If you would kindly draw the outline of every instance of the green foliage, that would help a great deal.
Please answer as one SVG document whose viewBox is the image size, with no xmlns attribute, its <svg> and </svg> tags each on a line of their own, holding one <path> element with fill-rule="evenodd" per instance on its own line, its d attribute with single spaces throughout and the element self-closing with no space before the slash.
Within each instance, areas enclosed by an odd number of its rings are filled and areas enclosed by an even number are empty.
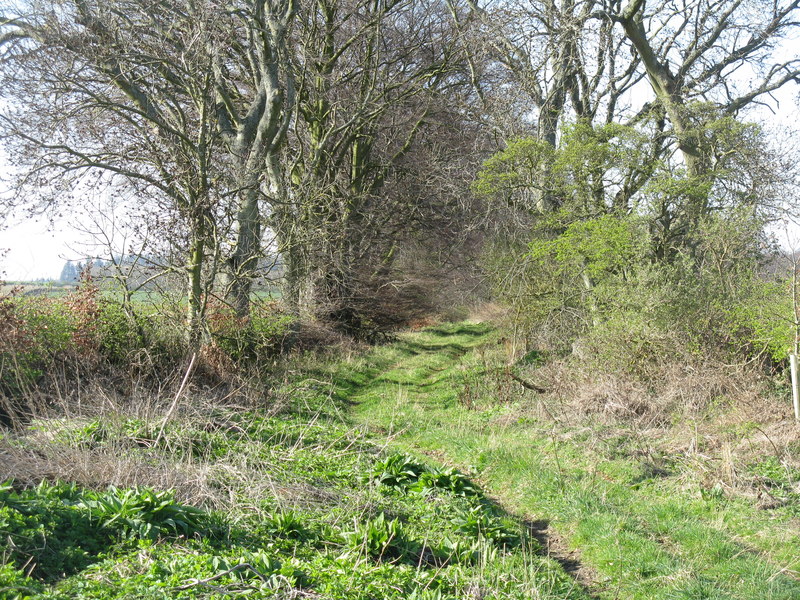
<svg viewBox="0 0 800 600">
<path fill-rule="evenodd" d="M 531 242 L 529 257 L 536 261 L 547 261 L 556 267 L 556 277 L 562 274 L 585 275 L 594 280 L 605 276 L 623 274 L 626 268 L 636 264 L 643 256 L 642 229 L 636 221 L 614 215 L 604 215 L 596 218 L 574 222 L 568 225 L 563 233 L 552 239 L 539 240 Z"/>
<path fill-rule="evenodd" d="M 480 196 L 526 210 L 531 224 L 526 252 L 513 240 L 499 240 L 486 254 L 488 268 L 497 274 L 495 292 L 514 307 L 520 325 L 536 332 L 537 346 L 564 354 L 577 344 L 589 348 L 591 356 L 611 358 L 610 368 L 648 378 L 641 366 L 677 349 L 749 357 L 765 354 L 775 361 L 785 360 L 792 336 L 790 296 L 785 282 L 758 275 L 762 262 L 770 256 L 757 191 L 767 183 L 759 180 L 753 165 L 762 168 L 764 152 L 760 128 L 725 115 L 709 103 L 684 106 L 690 128 L 682 133 L 700 154 L 708 172 L 690 175 L 682 167 L 655 160 L 647 133 L 613 123 L 595 128 L 581 121 L 565 128 L 557 149 L 533 139 L 517 139 L 484 163 L 473 188 Z M 536 203 L 543 193 L 551 196 L 550 210 L 544 214 Z"/>
<path fill-rule="evenodd" d="M 379 560 L 389 560 L 402 558 L 408 554 L 410 546 L 405 534 L 403 527 L 397 519 L 388 520 L 383 512 L 376 517 L 362 522 L 355 522 L 352 529 L 343 532 L 342 537 L 347 548 L 359 555 L 364 555 Z"/>
<path fill-rule="evenodd" d="M 146 334 L 150 328 L 146 320 L 139 315 L 126 312 L 122 305 L 111 300 L 104 300 L 99 303 L 99 312 L 97 324 L 97 334 L 100 351 L 105 356 L 113 363 L 121 363 L 129 359 L 131 355 L 147 345 Z M 150 338 L 156 337 L 151 333 Z"/>
<path fill-rule="evenodd" d="M 42 591 L 42 587 L 41 583 L 27 576 L 23 570 L 15 568 L 12 564 L 5 563 L 0 565 L 0 597 L 9 600 L 29 600 Z"/>
<path fill-rule="evenodd" d="M 297 588 L 307 583 L 307 575 L 290 562 L 285 563 L 273 556 L 262 550 L 243 551 L 232 557 L 214 556 L 211 560 L 211 564 L 214 570 L 220 573 L 228 572 L 232 579 L 256 585 L 249 588 L 246 592 L 269 591 Z M 246 591 L 242 588 L 238 588 L 240 593 Z"/>
<path fill-rule="evenodd" d="M 494 515 L 492 510 L 483 503 L 476 503 L 459 511 L 451 518 L 451 522 L 457 532 L 462 535 L 475 540 L 485 539 L 501 548 L 512 547 L 518 544 L 520 540 L 520 536 L 518 532 L 511 528 L 505 523 Z"/>
<path fill-rule="evenodd" d="M 235 362 L 252 361 L 274 357 L 281 349 L 293 323 L 293 318 L 280 310 L 276 302 L 260 302 L 251 304 L 251 314 L 246 318 L 239 318 L 231 308 L 223 306 L 209 310 L 208 318 L 209 330 L 215 342 Z"/>
<path fill-rule="evenodd" d="M 153 333 L 153 325 L 142 318 L 129 316 L 118 303 L 100 296 L 98 289 L 88 282 L 65 296 L 54 298 L 37 296 L 0 298 L 0 314 L 9 326 L 0 332 L 0 382 L 11 396 L 19 395 L 55 365 L 74 360 L 87 365 L 96 365 L 105 360 L 112 364 L 126 364 L 131 355 L 146 348 L 150 354 L 160 350 L 148 343 L 157 337 Z"/>
<path fill-rule="evenodd" d="M 261 525 L 260 530 L 270 535 L 275 537 L 299 540 L 304 540 L 310 538 L 311 534 L 306 527 L 303 519 L 300 514 L 292 510 L 285 510 L 276 512 L 266 517 Z"/>
<path fill-rule="evenodd" d="M 461 496 L 478 496 L 481 490 L 464 475 L 453 468 L 444 469 L 425 465 L 416 461 L 415 457 L 405 454 L 394 454 L 374 463 L 370 477 L 371 480 L 381 485 L 400 490 L 406 490 L 424 494 L 430 493 L 434 490 L 442 490 Z"/>
<path fill-rule="evenodd" d="M 145 539 L 153 539 L 165 536 L 189 536 L 201 530 L 203 525 L 204 512 L 197 508 L 177 503 L 172 492 L 166 491 L 157 491 L 145 488 L 119 489 L 113 486 L 101 494 L 92 494 L 80 501 L 76 507 L 88 510 L 92 520 L 98 523 L 101 528 L 114 531 L 123 536 Z"/>
<path fill-rule="evenodd" d="M 160 438 L 161 423 L 155 420 L 147 421 L 137 418 L 127 418 L 109 415 L 102 419 L 94 419 L 87 421 L 67 421 L 60 423 L 58 427 L 47 424 L 48 434 L 52 435 L 57 441 L 73 447 L 93 449 L 104 448 L 120 451 L 125 448 L 151 448 L 168 449 L 176 456 L 184 457 L 189 456 L 199 458 L 224 456 L 234 449 L 237 443 L 236 434 L 223 431 L 209 431 L 203 428 L 179 423 L 167 423 Z M 37 423 L 32 429 L 42 429 L 44 425 Z"/>
<path fill-rule="evenodd" d="M 512 139 L 505 148 L 485 161 L 472 188 L 477 195 L 505 202 L 514 207 L 534 213 L 542 212 L 538 199 L 544 194 L 551 196 L 556 207 L 580 218 L 590 217 L 610 211 L 630 211 L 630 196 L 625 186 L 630 184 L 630 172 L 655 169 L 655 162 L 646 154 L 649 137 L 632 128 L 614 123 L 596 127 L 584 122 L 579 122 L 565 128 L 560 145 L 556 150 L 546 142 L 530 138 Z"/>
<path fill-rule="evenodd" d="M 534 190 L 543 191 L 546 184 L 540 181 L 540 173 L 543 165 L 552 163 L 555 155 L 552 147 L 545 142 L 532 138 L 519 138 L 510 140 L 505 148 L 485 161 L 473 185 L 473 191 L 479 196 L 501 198 L 510 203 L 524 206 L 524 196 L 520 196 L 520 191 Z"/>
<path fill-rule="evenodd" d="M 110 541 L 109 536 L 91 523 L 88 513 L 74 507 L 81 494 L 74 485 L 60 484 L 53 486 L 42 484 L 36 488 L 16 492 L 6 486 L 0 493 L 0 531 L 2 535 L 3 551 L 18 568 L 28 565 L 33 565 L 32 574 L 38 578 L 49 580 L 66 573 L 74 572 L 90 564 L 92 556 L 100 554 Z"/>
<path fill-rule="evenodd" d="M 63 299 L 33 297 L 16 299 L 16 309 L 32 342 L 31 355 L 31 361 L 41 362 L 59 353 L 66 352 L 74 347 L 74 338 L 77 328 L 77 318 L 71 312 Z"/>
<path fill-rule="evenodd" d="M 425 466 L 417 462 L 414 458 L 409 455 L 401 454 L 395 454 L 375 463 L 372 470 L 371 479 L 379 484 L 395 488 L 404 489 L 417 482 L 419 478 L 426 470 Z"/>
<path fill-rule="evenodd" d="M 3 323 L 0 333 L 0 391 L 12 397 L 18 395 L 39 378 L 44 368 L 54 356 L 68 351 L 73 348 L 73 336 L 76 329 L 75 320 L 66 308 L 62 299 L 44 298 L 31 298 L 8 296 L 0 298 L 0 319 Z"/>
<path fill-rule="evenodd" d="M 455 536 L 457 537 L 445 537 L 437 549 L 444 564 L 452 563 L 464 565 L 472 565 L 497 559 L 497 548 L 489 541 L 485 538 L 478 538 Z"/>
<path fill-rule="evenodd" d="M 409 486 L 409 489 L 421 493 L 427 493 L 433 490 L 442 490 L 447 491 L 458 496 L 476 496 L 480 494 L 479 488 L 464 475 L 453 468 L 445 469 L 441 469 L 429 466 L 428 470 L 422 473 L 416 482 Z"/>
<path fill-rule="evenodd" d="M 796 485 L 800 480 L 800 470 L 789 465 L 783 462 L 774 456 L 768 456 L 761 460 L 748 465 L 748 471 L 759 478 L 764 485 L 779 491 L 788 492 L 793 492 Z M 795 496 L 800 496 L 800 494 L 795 493 Z"/>
<path fill-rule="evenodd" d="M 37 578 L 49 580 L 77 571 L 85 567 L 117 541 L 133 538 L 148 539 L 164 536 L 190 535 L 201 530 L 204 522 L 204 513 L 198 509 L 177 503 L 170 492 L 159 492 L 142 488 L 122 490 L 113 487 L 104 492 L 83 490 L 72 484 L 50 484 L 43 482 L 38 487 L 17 491 L 7 484 L 0 489 L 0 531 L 6 555 L 19 567 L 32 564 L 32 572 Z"/>
</svg>

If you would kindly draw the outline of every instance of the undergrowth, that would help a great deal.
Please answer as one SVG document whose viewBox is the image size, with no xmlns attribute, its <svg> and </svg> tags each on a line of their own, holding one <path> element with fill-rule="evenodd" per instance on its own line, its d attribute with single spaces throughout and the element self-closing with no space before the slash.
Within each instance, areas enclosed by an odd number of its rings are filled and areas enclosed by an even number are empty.
<svg viewBox="0 0 800 600">
<path fill-rule="evenodd" d="M 137 407 L 120 404 L 32 422 L 24 431 L 4 435 L 0 448 L 13 481 L 2 489 L 0 594 L 10 598 L 201 598 L 222 597 L 360 599 L 538 598 L 791 600 L 800 596 L 797 579 L 798 445 L 775 443 L 767 423 L 724 421 L 711 436 L 713 411 L 700 412 L 692 425 L 666 420 L 655 429 L 644 413 L 616 420 L 579 413 L 553 390 L 544 394 L 528 390 L 512 377 L 535 377 L 549 359 L 530 352 L 520 365 L 508 366 L 505 339 L 486 325 L 456 324 L 429 328 L 365 352 L 296 355 L 268 397 L 242 405 L 208 403 L 200 386 L 191 386 L 167 416 L 164 404 Z"/>
<path fill-rule="evenodd" d="M 348 422 L 341 402 L 366 386 L 391 362 L 417 351 L 398 347 L 399 354 L 376 352 L 371 363 L 342 377 L 338 362 L 299 356 L 270 406 L 255 410 L 232 407 L 193 407 L 191 398 L 171 420 L 148 416 L 148 410 L 108 413 L 36 420 L 22 432 L 6 434 L 0 442 L 0 452 L 11 459 L 13 480 L 4 485 L 0 502 L 1 596 L 11 599 L 168 598 L 249 597 L 352 599 L 404 598 L 440 600 L 470 597 L 493 598 L 586 598 L 585 593 L 557 563 L 540 555 L 541 549 L 522 524 L 493 502 L 468 474 L 417 454 L 396 451 L 383 435 L 368 435 Z M 74 465 L 85 460 L 94 466 L 93 473 L 79 473 Z M 54 481 L 54 463 L 71 482 Z M 162 491 L 167 482 L 174 483 L 174 491 Z M 72 469 L 55 459 L 64 456 Z"/>
</svg>

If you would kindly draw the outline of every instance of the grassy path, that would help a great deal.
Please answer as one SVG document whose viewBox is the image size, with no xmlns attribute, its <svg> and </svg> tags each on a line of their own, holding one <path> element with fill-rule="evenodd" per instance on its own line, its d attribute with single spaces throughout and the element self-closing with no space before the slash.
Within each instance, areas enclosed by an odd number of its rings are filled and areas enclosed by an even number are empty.
<svg viewBox="0 0 800 600">
<path fill-rule="evenodd" d="M 493 388 L 489 383 L 496 337 L 487 326 L 458 324 L 407 335 L 385 352 L 393 357 L 388 370 L 359 378 L 342 395 L 352 404 L 351 417 L 376 432 L 389 435 L 400 446 L 417 453 L 432 454 L 473 474 L 506 508 L 557 535 L 565 546 L 579 553 L 582 577 L 591 576 L 590 594 L 603 599 L 719 599 L 800 600 L 800 532 L 789 511 L 759 511 L 744 502 L 682 488 L 680 478 L 648 469 L 644 460 L 585 451 L 580 434 L 567 437 L 551 423 L 515 417 L 514 406 L 493 401 Z"/>
</svg>

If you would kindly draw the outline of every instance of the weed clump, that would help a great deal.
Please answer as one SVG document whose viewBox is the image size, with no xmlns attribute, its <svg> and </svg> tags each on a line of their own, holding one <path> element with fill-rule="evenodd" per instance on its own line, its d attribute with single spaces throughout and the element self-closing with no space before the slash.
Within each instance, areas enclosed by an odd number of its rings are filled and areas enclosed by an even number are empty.
<svg viewBox="0 0 800 600">
<path fill-rule="evenodd" d="M 18 491 L 10 484 L 0 485 L 0 528 L 3 534 L 3 552 L 16 567 L 40 580 L 51 581 L 83 569 L 106 550 L 110 544 L 126 540 L 186 537 L 202 532 L 205 526 L 205 513 L 199 509 L 176 502 L 173 493 L 142 488 L 126 489 L 111 488 L 102 492 L 82 489 L 74 484 L 61 483 L 51 484 L 44 482 L 35 487 Z"/>
</svg>

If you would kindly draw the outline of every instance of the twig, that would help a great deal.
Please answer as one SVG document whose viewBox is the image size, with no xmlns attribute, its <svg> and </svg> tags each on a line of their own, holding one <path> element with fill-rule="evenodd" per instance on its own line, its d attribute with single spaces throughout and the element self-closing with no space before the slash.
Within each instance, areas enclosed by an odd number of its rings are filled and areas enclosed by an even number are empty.
<svg viewBox="0 0 800 600">
<path fill-rule="evenodd" d="M 267 577 L 248 563 L 242 563 L 206 579 L 191 579 L 187 584 L 174 588 L 176 590 L 186 590 L 199 585 L 206 585 L 223 577 L 239 570 L 246 569 L 251 571 L 257 575 L 262 581 L 268 581 Z"/>
<path fill-rule="evenodd" d="M 158 434 L 153 446 L 157 447 L 162 437 L 168 421 L 176 409 L 180 396 L 186 385 L 196 359 L 196 353 L 194 353 L 191 358 L 189 365 L 186 371 L 181 384 L 166 415 L 163 420 Z"/>
</svg>

